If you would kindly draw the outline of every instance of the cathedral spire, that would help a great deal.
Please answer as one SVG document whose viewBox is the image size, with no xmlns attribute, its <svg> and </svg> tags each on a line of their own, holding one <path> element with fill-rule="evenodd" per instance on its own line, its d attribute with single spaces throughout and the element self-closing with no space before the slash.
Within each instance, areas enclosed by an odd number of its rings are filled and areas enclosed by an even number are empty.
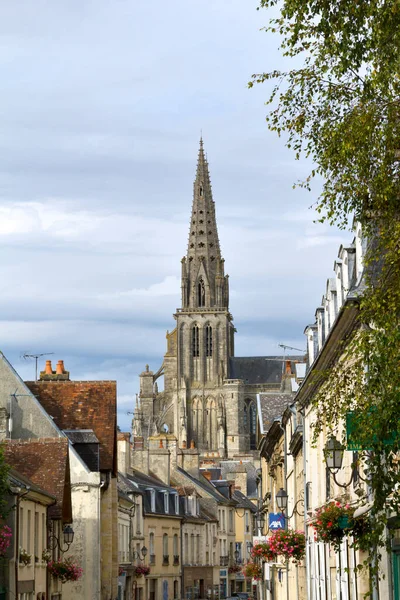
<svg viewBox="0 0 400 600">
<path fill-rule="evenodd" d="M 224 267 L 220 249 L 212 190 L 208 164 L 204 151 L 203 140 L 201 136 L 193 194 L 193 199 L 187 255 L 182 262 L 182 307 L 210 307 L 227 307 L 227 288 L 228 282 L 224 275 Z"/>
</svg>

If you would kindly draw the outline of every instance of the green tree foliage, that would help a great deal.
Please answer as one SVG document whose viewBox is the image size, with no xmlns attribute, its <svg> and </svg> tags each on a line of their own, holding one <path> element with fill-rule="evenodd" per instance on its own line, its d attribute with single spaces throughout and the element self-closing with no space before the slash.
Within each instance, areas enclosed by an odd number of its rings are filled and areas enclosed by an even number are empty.
<svg viewBox="0 0 400 600">
<path fill-rule="evenodd" d="M 335 433 L 349 410 L 365 416 L 358 420 L 358 439 L 368 452 L 364 457 L 374 501 L 372 512 L 373 527 L 370 536 L 371 551 L 378 560 L 387 515 L 400 513 L 400 477 L 396 455 L 400 450 L 400 179 L 400 2 L 394 0 L 261 0 L 261 8 L 275 9 L 266 31 L 280 34 L 282 53 L 296 67 L 285 72 L 276 70 L 254 75 L 248 86 L 272 80 L 273 88 L 267 103 L 271 107 L 266 120 L 270 129 L 286 136 L 286 145 L 294 150 L 296 157 L 305 156 L 311 158 L 315 166 L 309 176 L 300 185 L 310 189 L 313 177 L 320 175 L 325 183 L 317 204 L 319 219 L 347 228 L 354 218 L 360 221 L 369 240 L 366 261 L 365 290 L 360 298 L 359 331 L 343 345 L 342 361 L 326 373 L 317 375 L 321 378 L 321 392 L 315 399 L 318 417 L 315 434 L 319 434 L 323 425 Z"/>
</svg>

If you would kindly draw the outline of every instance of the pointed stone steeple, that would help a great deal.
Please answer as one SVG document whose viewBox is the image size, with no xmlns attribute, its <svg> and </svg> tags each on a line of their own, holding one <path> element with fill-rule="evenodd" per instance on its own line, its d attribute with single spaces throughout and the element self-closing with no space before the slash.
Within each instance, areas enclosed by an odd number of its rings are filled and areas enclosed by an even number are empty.
<svg viewBox="0 0 400 600">
<path fill-rule="evenodd" d="M 188 244 L 187 256 L 182 259 L 182 308 L 228 308 L 228 279 L 224 273 L 224 260 L 221 256 L 212 190 L 207 159 L 204 154 L 203 141 L 201 137 L 197 166 L 196 177 L 194 183 L 193 201 Z"/>
</svg>

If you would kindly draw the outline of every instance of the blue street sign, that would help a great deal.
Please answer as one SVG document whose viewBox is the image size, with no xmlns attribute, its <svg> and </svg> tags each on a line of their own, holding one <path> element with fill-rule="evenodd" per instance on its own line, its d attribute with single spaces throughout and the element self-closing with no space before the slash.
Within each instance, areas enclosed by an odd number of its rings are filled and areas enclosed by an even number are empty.
<svg viewBox="0 0 400 600">
<path fill-rule="evenodd" d="M 285 527 L 285 516 L 281 513 L 269 513 L 269 529 L 272 530 L 284 529 Z"/>
</svg>

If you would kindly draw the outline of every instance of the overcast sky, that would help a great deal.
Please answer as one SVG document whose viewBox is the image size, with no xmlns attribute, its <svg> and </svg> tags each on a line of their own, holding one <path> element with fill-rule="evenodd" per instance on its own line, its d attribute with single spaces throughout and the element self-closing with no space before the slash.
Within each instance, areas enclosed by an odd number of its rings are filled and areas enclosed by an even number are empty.
<svg viewBox="0 0 400 600">
<path fill-rule="evenodd" d="M 308 174 L 310 166 L 295 160 L 282 141 L 269 131 L 265 125 L 267 85 L 246 89 L 251 73 L 282 67 L 277 38 L 259 30 L 267 23 L 268 13 L 253 0 L 52 0 L 4 0 L 0 4 L 0 232 L 2 248 L 0 270 L 1 349 L 24 379 L 34 378 L 34 362 L 22 359 L 20 354 L 53 352 L 52 360 L 63 359 L 73 379 L 116 379 L 118 383 L 120 427 L 129 430 L 134 396 L 138 389 L 137 373 L 148 363 L 155 372 L 160 366 L 165 348 L 165 332 L 174 328 L 173 313 L 180 303 L 180 259 L 186 252 L 192 193 L 201 130 L 208 156 L 221 246 L 231 287 L 231 308 L 237 329 L 236 355 L 244 356 L 280 353 L 279 342 L 304 349 L 303 330 L 313 320 L 341 242 L 351 241 L 351 235 L 312 222 L 316 215 L 309 208 L 318 194 L 291 189 L 294 182 Z"/>
</svg>

